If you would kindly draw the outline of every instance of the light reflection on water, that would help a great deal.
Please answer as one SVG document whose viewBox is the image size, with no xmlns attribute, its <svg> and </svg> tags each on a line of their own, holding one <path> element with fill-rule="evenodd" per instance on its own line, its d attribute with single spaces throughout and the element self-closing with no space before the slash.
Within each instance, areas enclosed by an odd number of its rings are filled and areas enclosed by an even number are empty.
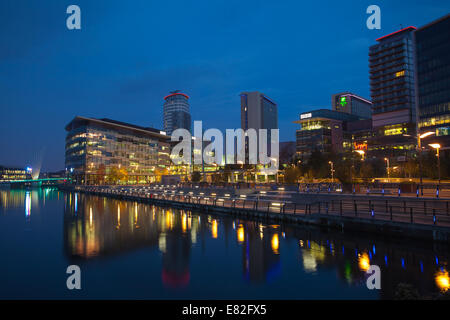
<svg viewBox="0 0 450 320">
<path fill-rule="evenodd" d="M 153 250 L 160 255 L 152 260 L 152 269 L 147 272 L 157 275 L 163 286 L 151 294 L 137 290 L 130 293 L 130 298 L 157 297 L 161 294 L 166 298 L 252 298 L 256 297 L 293 299 L 298 298 L 333 298 L 337 299 L 392 298 L 398 283 L 410 283 L 425 297 L 450 289 L 447 261 L 447 247 L 435 244 L 418 245 L 407 241 L 375 239 L 369 235 L 355 235 L 309 227 L 267 223 L 233 217 L 194 213 L 190 211 L 155 207 L 148 204 L 115 200 L 75 193 L 63 193 L 56 191 L 35 190 L 29 191 L 0 190 L 0 227 L 7 223 L 12 232 L 21 228 L 20 220 L 15 217 L 15 208 L 25 210 L 25 222 L 31 227 L 27 233 L 61 232 L 62 258 L 69 264 L 79 264 L 88 268 L 93 268 L 89 262 L 102 261 L 102 268 L 111 268 L 117 261 L 134 263 L 130 254 L 144 250 Z M 367 276 L 364 271 L 368 270 L 371 264 L 379 265 L 382 271 L 382 288 L 380 292 L 369 291 L 365 286 Z M 54 219 L 59 220 L 50 227 L 41 220 L 60 204 L 63 212 L 55 213 Z M 122 284 L 119 276 L 116 290 L 121 293 L 131 285 L 124 279 Z M 8 297 L 8 286 L 0 289 L 1 297 Z M 0 267 L 0 272 L 4 267 L 11 274 L 14 265 Z M 43 257 L 45 263 L 51 264 L 53 257 Z M 0 235 L 3 245 L 0 249 L 4 250 L 6 239 Z M 136 277 L 142 276 L 136 270 Z M 221 281 L 219 286 L 213 281 Z M 38 292 L 31 296 L 40 296 Z"/>
</svg>

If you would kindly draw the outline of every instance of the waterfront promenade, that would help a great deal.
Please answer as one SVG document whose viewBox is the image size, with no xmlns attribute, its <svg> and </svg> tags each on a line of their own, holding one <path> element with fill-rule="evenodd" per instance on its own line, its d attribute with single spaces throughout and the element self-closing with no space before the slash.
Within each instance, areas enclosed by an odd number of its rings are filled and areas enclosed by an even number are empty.
<svg viewBox="0 0 450 320">
<path fill-rule="evenodd" d="M 447 242 L 450 241 L 450 223 L 449 198 L 429 198 L 403 197 L 384 195 L 379 195 L 324 193 L 312 193 L 284 190 L 266 190 L 201 187 L 197 186 L 153 185 L 149 186 L 76 186 L 71 190 L 81 192 L 133 201 L 147 202 L 158 205 L 228 214 L 250 216 L 268 219 L 282 220 L 298 223 L 319 225 L 336 228 L 407 236 Z"/>
</svg>

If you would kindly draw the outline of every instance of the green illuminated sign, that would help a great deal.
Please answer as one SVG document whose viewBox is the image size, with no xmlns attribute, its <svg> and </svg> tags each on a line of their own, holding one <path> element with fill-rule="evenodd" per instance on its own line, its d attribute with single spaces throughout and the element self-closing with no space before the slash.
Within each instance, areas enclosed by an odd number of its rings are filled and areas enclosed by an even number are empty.
<svg viewBox="0 0 450 320">
<path fill-rule="evenodd" d="M 343 108 L 346 104 L 347 106 L 347 99 L 344 95 L 343 97 L 340 97 L 340 104 Z"/>
</svg>

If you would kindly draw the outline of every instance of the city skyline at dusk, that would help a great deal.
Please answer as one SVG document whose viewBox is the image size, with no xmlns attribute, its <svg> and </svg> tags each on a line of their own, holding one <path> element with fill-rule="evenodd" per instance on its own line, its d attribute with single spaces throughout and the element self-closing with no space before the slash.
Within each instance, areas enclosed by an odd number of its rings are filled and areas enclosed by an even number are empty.
<svg viewBox="0 0 450 320">
<path fill-rule="evenodd" d="M 67 3 L 51 4 L 36 1 L 17 1 L 0 3 L 2 46 L 0 68 L 2 103 L 1 133 L 2 165 L 23 167 L 38 159 L 42 160 L 43 170 L 59 170 L 64 168 L 64 126 L 77 115 L 98 118 L 109 118 L 163 130 L 163 98 L 171 91 L 179 89 L 190 96 L 192 120 L 202 120 L 206 128 L 237 128 L 240 123 L 240 91 L 262 91 L 277 102 L 281 141 L 294 141 L 297 127 L 294 123 L 300 113 L 313 109 L 331 108 L 331 95 L 339 92 L 350 91 L 370 99 L 368 67 L 368 47 L 376 43 L 375 39 L 409 25 L 419 27 L 442 16 L 450 6 L 438 1 L 423 3 L 415 0 L 407 5 L 397 2 L 379 1 L 382 12 L 381 30 L 369 30 L 366 26 L 368 2 L 347 5 L 330 3 L 326 5 L 297 3 L 273 4 L 253 2 L 198 4 L 189 6 L 138 1 L 131 7 L 118 2 L 98 2 L 78 1 L 82 14 L 82 30 L 68 30 L 65 26 Z"/>
</svg>

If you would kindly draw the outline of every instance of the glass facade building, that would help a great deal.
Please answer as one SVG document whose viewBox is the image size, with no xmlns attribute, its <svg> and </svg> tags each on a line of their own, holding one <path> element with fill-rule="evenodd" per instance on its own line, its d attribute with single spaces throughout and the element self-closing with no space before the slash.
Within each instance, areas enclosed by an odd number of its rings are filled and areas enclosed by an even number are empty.
<svg viewBox="0 0 450 320">
<path fill-rule="evenodd" d="M 350 92 L 345 92 L 332 95 L 332 108 L 333 110 L 352 114 L 356 115 L 361 118 L 367 119 L 371 119 L 372 115 L 372 102 L 357 95 Z"/>
<path fill-rule="evenodd" d="M 29 168 L 24 169 L 20 168 L 11 168 L 0 166 L 0 182 L 5 182 L 17 180 L 26 180 L 31 179 L 31 169 Z"/>
<path fill-rule="evenodd" d="M 300 120 L 293 122 L 300 124 L 300 129 L 296 131 L 296 154 L 302 161 L 310 156 L 315 151 L 319 151 L 322 153 L 340 153 L 344 151 L 344 140 L 346 136 L 347 126 L 347 122 L 360 120 L 358 116 L 349 113 L 333 110 L 323 109 L 320 109 L 300 114 Z"/>
<path fill-rule="evenodd" d="M 418 126 L 421 133 L 433 131 L 435 134 L 428 137 L 421 146 L 427 146 L 427 141 L 438 142 L 444 147 L 450 146 L 450 14 L 419 29 L 415 32 L 416 41 L 417 81 L 417 94 L 419 121 Z"/>
<path fill-rule="evenodd" d="M 163 118 L 164 126 L 164 131 L 170 136 L 175 129 L 181 128 L 185 129 L 191 132 L 191 122 L 190 107 L 188 102 L 189 96 L 178 91 L 174 91 L 163 99 L 165 100 L 163 107 L 164 119 Z"/>
<path fill-rule="evenodd" d="M 416 116 L 415 89 L 415 54 L 414 35 L 415 27 L 407 27 L 377 39 L 378 43 L 369 48 L 370 85 L 372 101 L 372 125 L 375 133 L 370 152 L 372 156 L 392 157 L 397 160 L 401 161 L 415 153 Z"/>
<path fill-rule="evenodd" d="M 65 128 L 67 132 L 65 150 L 65 165 L 68 173 L 76 183 L 83 184 L 142 184 L 156 181 L 169 170 L 171 162 L 170 157 L 170 137 L 157 129 L 142 127 L 108 119 L 100 119 L 76 117 Z"/>
</svg>

